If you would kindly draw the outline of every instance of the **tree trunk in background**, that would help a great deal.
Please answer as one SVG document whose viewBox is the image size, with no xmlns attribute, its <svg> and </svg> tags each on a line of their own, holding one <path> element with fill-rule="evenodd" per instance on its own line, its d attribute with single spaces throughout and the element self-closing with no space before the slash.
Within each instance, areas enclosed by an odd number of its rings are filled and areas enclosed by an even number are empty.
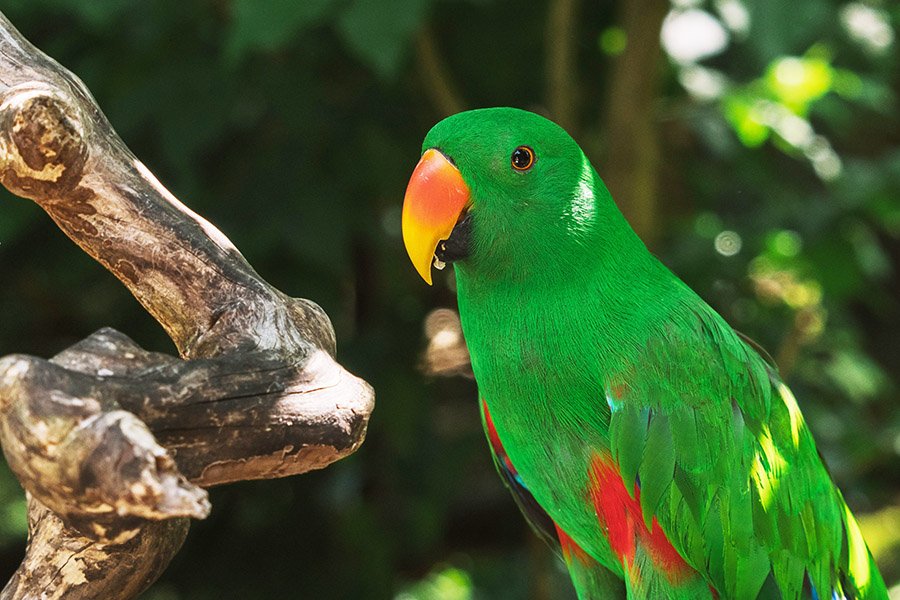
<svg viewBox="0 0 900 600">
<path fill-rule="evenodd" d="M 669 0 L 629 0 L 621 3 L 621 25 L 627 36 L 627 47 L 615 62 L 609 87 L 611 94 L 604 119 L 605 148 L 603 164 L 603 177 L 618 205 L 634 229 L 652 249 L 658 237 L 658 164 L 660 160 L 659 127 L 655 106 L 662 67 L 662 58 L 660 38 L 661 25 L 669 7 Z"/>
<path fill-rule="evenodd" d="M 578 119 L 577 37 L 576 28 L 580 0 L 552 0 L 549 5 L 545 37 L 546 57 L 545 67 L 546 71 L 546 99 L 550 117 L 570 133 L 574 137 L 578 137 Z"/>
<path fill-rule="evenodd" d="M 425 26 L 419 31 L 415 40 L 415 56 L 418 75 L 424 86 L 425 91 L 441 118 L 447 117 L 467 109 L 458 87 L 451 76 L 449 70 L 444 62 L 435 42 L 435 34 L 433 28 Z"/>
</svg>

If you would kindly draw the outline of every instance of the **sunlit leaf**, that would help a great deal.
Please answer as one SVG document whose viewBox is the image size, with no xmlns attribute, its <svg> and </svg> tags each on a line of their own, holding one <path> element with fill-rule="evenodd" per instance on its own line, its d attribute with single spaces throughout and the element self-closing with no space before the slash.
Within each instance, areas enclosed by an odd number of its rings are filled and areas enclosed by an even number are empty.
<svg viewBox="0 0 900 600">
<path fill-rule="evenodd" d="M 740 94 L 735 94 L 727 97 L 724 102 L 724 112 L 727 119 L 731 124 L 742 143 L 748 147 L 758 147 L 768 139 L 770 132 L 769 127 L 763 123 L 758 112 L 757 105 L 754 99 Z"/>
<path fill-rule="evenodd" d="M 474 587 L 470 577 L 465 571 L 454 567 L 448 567 L 432 572 L 429 576 L 398 594 L 394 600 L 471 600 L 474 596 Z"/>
<path fill-rule="evenodd" d="M 822 58 L 816 57 L 784 57 L 773 62 L 767 70 L 764 80 L 768 88 L 780 102 L 793 110 L 800 115 L 805 115 L 811 103 L 830 91 L 833 82 L 834 72 L 829 62 Z"/>
</svg>

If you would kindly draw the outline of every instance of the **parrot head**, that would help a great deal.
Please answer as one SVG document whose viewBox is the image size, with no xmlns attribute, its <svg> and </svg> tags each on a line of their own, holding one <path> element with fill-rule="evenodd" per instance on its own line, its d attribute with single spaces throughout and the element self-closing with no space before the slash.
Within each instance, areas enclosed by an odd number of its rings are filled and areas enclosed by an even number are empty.
<svg viewBox="0 0 900 600">
<path fill-rule="evenodd" d="M 487 108 L 455 114 L 434 126 L 424 139 L 422 156 L 408 184 L 402 211 L 402 234 L 407 251 L 416 270 L 427 283 L 432 284 L 431 264 L 441 267 L 444 262 L 457 262 L 461 267 L 487 275 L 512 271 L 524 264 L 552 265 L 570 260 L 601 233 L 604 212 L 615 208 L 605 188 L 576 142 L 558 125 L 536 114 L 513 108 Z"/>
</svg>

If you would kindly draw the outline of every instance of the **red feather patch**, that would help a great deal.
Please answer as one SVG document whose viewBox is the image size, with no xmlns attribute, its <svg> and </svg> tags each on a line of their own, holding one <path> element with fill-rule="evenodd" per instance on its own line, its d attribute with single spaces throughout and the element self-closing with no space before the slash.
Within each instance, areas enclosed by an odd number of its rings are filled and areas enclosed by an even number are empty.
<svg viewBox="0 0 900 600">
<path fill-rule="evenodd" d="M 504 449 L 494 425 L 493 421 L 488 409 L 486 402 L 482 399 L 483 409 L 486 427 L 489 440 L 495 454 L 502 461 L 512 474 L 516 474 L 517 472 Z"/>
<path fill-rule="evenodd" d="M 669 541 L 654 516 L 649 531 L 644 522 L 640 502 L 640 487 L 635 485 L 635 498 L 631 497 L 624 485 L 620 472 L 609 454 L 596 454 L 591 466 L 590 477 L 591 481 L 590 496 L 601 524 L 607 531 L 611 548 L 626 568 L 633 563 L 638 542 L 647 551 L 656 566 L 675 584 L 690 576 L 693 572 Z M 489 441 L 496 455 L 514 477 L 517 472 L 504 449 L 485 401 L 482 399 L 485 423 Z M 554 522 L 563 554 L 568 562 L 574 558 L 586 564 L 593 560 L 573 539 Z"/>
<path fill-rule="evenodd" d="M 554 523 L 561 548 L 564 557 L 567 562 L 571 562 L 576 559 L 583 564 L 590 564 L 593 560 L 566 532 L 559 527 L 559 525 Z"/>
<path fill-rule="evenodd" d="M 649 531 L 645 524 L 640 504 L 640 490 L 636 485 L 634 499 L 630 496 L 614 463 L 608 454 L 597 454 L 592 462 L 590 496 L 600 521 L 607 531 L 611 548 L 626 568 L 634 562 L 636 547 L 638 543 L 648 552 L 655 565 L 668 576 L 673 583 L 678 581 L 691 574 L 692 570 L 669 541 L 654 516 Z"/>
</svg>

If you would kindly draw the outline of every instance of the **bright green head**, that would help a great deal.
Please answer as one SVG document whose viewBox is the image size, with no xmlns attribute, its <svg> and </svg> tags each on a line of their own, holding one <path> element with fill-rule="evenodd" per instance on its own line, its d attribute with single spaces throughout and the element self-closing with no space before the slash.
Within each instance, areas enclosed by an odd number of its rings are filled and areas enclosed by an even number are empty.
<svg viewBox="0 0 900 600">
<path fill-rule="evenodd" d="M 558 125 L 536 114 L 514 108 L 492 108 L 463 112 L 441 121 L 428 133 L 423 144 L 423 156 L 414 173 L 404 202 L 403 227 L 404 239 L 415 266 L 428 282 L 432 257 L 457 261 L 461 269 L 477 277 L 505 279 L 529 272 L 531 265 L 546 273 L 571 268 L 603 252 L 603 246 L 616 240 L 605 239 L 623 228 L 630 233 L 603 184 L 576 142 Z"/>
</svg>

